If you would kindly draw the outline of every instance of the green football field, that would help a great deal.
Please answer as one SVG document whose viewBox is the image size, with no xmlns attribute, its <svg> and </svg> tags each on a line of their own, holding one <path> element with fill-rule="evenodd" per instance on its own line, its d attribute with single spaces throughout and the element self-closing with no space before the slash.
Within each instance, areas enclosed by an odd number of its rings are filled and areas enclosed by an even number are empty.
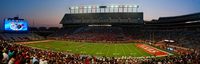
<svg viewBox="0 0 200 64">
<path fill-rule="evenodd" d="M 136 57 L 151 56 L 151 55 L 141 49 L 136 47 L 134 43 L 115 44 L 99 43 L 94 43 L 80 42 L 64 41 L 50 41 L 48 42 L 42 42 L 38 43 L 26 44 L 25 45 L 38 48 L 43 49 L 56 51 L 65 52 L 75 53 L 88 55 L 101 56 L 115 57 L 128 56 Z"/>
</svg>

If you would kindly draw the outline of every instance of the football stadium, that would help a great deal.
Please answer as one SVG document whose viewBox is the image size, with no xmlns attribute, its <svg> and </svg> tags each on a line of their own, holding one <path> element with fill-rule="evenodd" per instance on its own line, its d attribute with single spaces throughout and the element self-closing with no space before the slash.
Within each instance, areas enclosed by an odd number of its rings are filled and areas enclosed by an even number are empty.
<svg viewBox="0 0 200 64">
<path fill-rule="evenodd" d="M 50 28 L 42 27 L 34 27 L 29 25 L 30 20 L 19 17 L 9 18 L 4 18 L 1 23 L 0 42 L 0 47 L 1 55 L 0 59 L 1 63 L 0 64 L 199 64 L 200 54 L 199 56 L 200 48 L 200 22 L 200 13 L 193 13 L 167 17 L 159 17 L 159 19 L 148 21 L 144 21 L 144 12 L 138 11 L 139 5 L 120 5 L 98 6 L 96 5 L 92 6 L 86 6 L 73 6 L 68 8 L 68 12 L 66 12 L 60 22 L 62 26 L 61 28 L 57 27 L 48 27 Z"/>
</svg>

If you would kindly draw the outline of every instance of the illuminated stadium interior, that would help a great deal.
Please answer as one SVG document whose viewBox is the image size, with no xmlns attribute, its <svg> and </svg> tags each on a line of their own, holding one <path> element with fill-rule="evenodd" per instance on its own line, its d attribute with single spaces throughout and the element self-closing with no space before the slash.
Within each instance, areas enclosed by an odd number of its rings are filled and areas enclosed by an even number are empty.
<svg viewBox="0 0 200 64">
<path fill-rule="evenodd" d="M 68 13 L 74 13 L 72 14 L 79 13 L 110 13 L 119 12 L 117 13 L 122 12 L 124 12 L 122 13 L 127 12 L 138 12 L 139 5 L 117 5 L 103 6 L 94 5 L 92 6 L 77 6 L 69 7 L 69 11 L 71 11 Z"/>
<path fill-rule="evenodd" d="M 69 11 L 63 15 L 59 23 L 63 26 L 61 28 L 57 27 L 34 27 L 34 22 L 30 23 L 31 20 L 26 18 L 22 19 L 24 17 L 4 18 L 2 21 L 0 36 L 0 49 L 1 53 L 0 60 L 0 64 L 199 64 L 200 54 L 199 56 L 200 48 L 200 13 L 193 13 L 174 16 L 163 17 L 159 17 L 159 19 L 153 20 L 148 21 L 144 20 L 144 15 L 147 13 L 138 11 L 140 7 L 137 5 L 110 5 L 106 6 L 94 5 L 89 6 L 72 6 L 68 8 Z"/>
</svg>

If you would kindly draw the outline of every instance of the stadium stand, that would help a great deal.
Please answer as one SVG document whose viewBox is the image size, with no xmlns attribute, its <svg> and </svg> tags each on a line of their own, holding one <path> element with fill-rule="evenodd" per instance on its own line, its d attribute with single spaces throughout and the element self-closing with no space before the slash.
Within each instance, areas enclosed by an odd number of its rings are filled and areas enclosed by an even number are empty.
<svg viewBox="0 0 200 64">
<path fill-rule="evenodd" d="M 11 42 L 5 41 L 1 41 L 0 45 L 1 53 L 0 51 L 1 56 L 0 57 L 1 63 L 7 64 L 5 63 L 23 64 L 43 64 L 60 64 L 64 63 L 71 64 L 78 64 L 82 63 L 87 64 L 93 63 L 91 64 L 99 64 L 97 63 L 104 64 L 122 64 L 126 63 L 131 64 L 158 64 L 162 63 L 167 64 L 198 64 L 200 61 L 199 62 L 200 57 L 199 53 L 194 52 L 190 54 L 185 55 L 181 55 L 177 57 L 175 56 L 171 56 L 159 58 L 133 58 L 125 57 L 121 58 L 107 57 L 99 57 L 83 55 L 76 54 L 78 55 L 64 53 L 62 52 L 56 52 L 45 50 L 37 49 L 24 46 L 17 44 L 12 44 Z"/>
<path fill-rule="evenodd" d="M 141 12 L 137 12 L 135 13 L 90 13 L 74 14 L 65 14 L 65 15 L 61 22 L 59 23 L 64 24 L 77 24 L 84 23 L 82 24 L 87 23 L 143 23 L 143 13 Z M 130 19 L 130 21 L 127 20 Z"/>
<path fill-rule="evenodd" d="M 73 15 L 67 14 L 65 15 L 61 22 L 63 24 L 63 28 L 59 29 L 60 28 L 51 28 L 47 29 L 46 27 L 34 28 L 31 29 L 31 33 L 20 34 L 10 33 L 0 33 L 0 58 L 1 64 L 5 64 L 9 63 L 14 64 L 61 64 L 65 63 L 68 64 L 199 64 L 200 62 L 200 45 L 200 31 L 199 27 L 200 27 L 199 23 L 200 17 L 199 19 L 200 13 L 195 14 L 191 14 L 182 16 L 161 18 L 157 20 L 143 24 L 129 24 L 128 21 L 130 20 L 134 20 L 139 17 L 135 18 L 128 14 L 123 14 L 121 17 L 121 14 L 96 14 L 98 15 L 88 14 Z M 47 37 L 47 39 L 67 40 L 90 41 L 94 42 L 98 41 L 109 42 L 114 42 L 112 43 L 118 42 L 125 43 L 126 41 L 131 42 L 136 42 L 148 44 L 153 46 L 157 46 L 162 49 L 166 50 L 170 52 L 176 52 L 178 55 L 162 57 L 160 58 L 155 57 L 151 58 L 147 57 L 138 58 L 128 57 L 103 57 L 105 56 L 100 57 L 88 55 L 74 54 L 69 53 L 65 52 L 58 52 L 47 50 L 38 49 L 21 45 L 13 42 L 16 41 L 24 41 L 41 40 L 46 39 L 43 37 Z M 103 21 L 111 20 L 107 24 L 112 26 L 88 26 L 91 25 L 101 25 L 106 23 Z M 172 51 L 168 50 L 169 47 L 175 49 Z M 172 40 L 172 42 L 168 42 L 164 40 Z M 99 24 L 94 22 L 99 22 L 99 21 L 103 22 Z M 141 15 L 138 16 L 141 17 Z"/>
<path fill-rule="evenodd" d="M 44 40 L 44 37 L 39 36 L 39 35 L 32 33 L 30 33 L 26 34 L 28 33 L 23 34 L 9 33 L 4 33 L 0 34 L 0 35 L 2 38 L 2 40 L 11 41 L 27 41 L 40 40 Z"/>
<path fill-rule="evenodd" d="M 93 26 L 93 27 L 84 26 L 76 28 L 72 31 L 68 30 L 68 34 L 64 36 L 63 35 L 61 36 L 65 38 L 63 39 L 82 40 L 89 40 L 100 41 L 104 40 L 109 41 L 122 41 L 120 40 L 129 41 L 127 40 L 133 41 L 151 43 L 151 45 L 156 46 L 157 46 L 163 49 L 168 50 L 167 48 L 171 48 L 175 49 L 172 51 L 175 52 L 178 54 L 180 54 L 180 56 L 170 56 L 161 58 L 133 59 L 113 59 L 111 62 L 107 61 L 109 63 L 115 62 L 118 63 L 132 63 L 137 62 L 143 64 L 154 64 L 159 63 L 163 64 L 170 63 L 168 64 L 174 63 L 192 64 L 196 64 L 200 63 L 198 59 L 200 59 L 199 57 L 200 39 L 199 40 L 200 35 L 199 22 L 199 13 L 194 13 L 196 14 L 192 14 L 174 17 L 161 17 L 161 18 L 157 20 L 153 20 L 152 22 L 145 22 L 145 24 L 141 26 L 138 27 L 137 25 L 132 26 L 128 25 L 118 25 L 112 24 L 110 24 L 115 26 L 110 27 L 104 27 L 100 26 L 96 27 Z M 174 42 L 166 42 L 163 40 L 171 40 Z M 109 37 L 109 38 L 106 37 L 110 36 Z"/>
</svg>

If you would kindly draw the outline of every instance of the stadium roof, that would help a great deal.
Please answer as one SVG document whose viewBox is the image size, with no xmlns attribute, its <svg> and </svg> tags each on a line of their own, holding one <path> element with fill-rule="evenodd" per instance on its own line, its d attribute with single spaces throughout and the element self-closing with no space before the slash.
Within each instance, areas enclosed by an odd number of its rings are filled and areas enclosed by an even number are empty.
<svg viewBox="0 0 200 64">
<path fill-rule="evenodd" d="M 196 13 L 184 15 L 179 16 L 167 17 L 160 17 L 157 21 L 157 23 L 185 23 L 189 21 L 195 21 L 200 20 L 200 12 L 198 13 Z"/>
</svg>

